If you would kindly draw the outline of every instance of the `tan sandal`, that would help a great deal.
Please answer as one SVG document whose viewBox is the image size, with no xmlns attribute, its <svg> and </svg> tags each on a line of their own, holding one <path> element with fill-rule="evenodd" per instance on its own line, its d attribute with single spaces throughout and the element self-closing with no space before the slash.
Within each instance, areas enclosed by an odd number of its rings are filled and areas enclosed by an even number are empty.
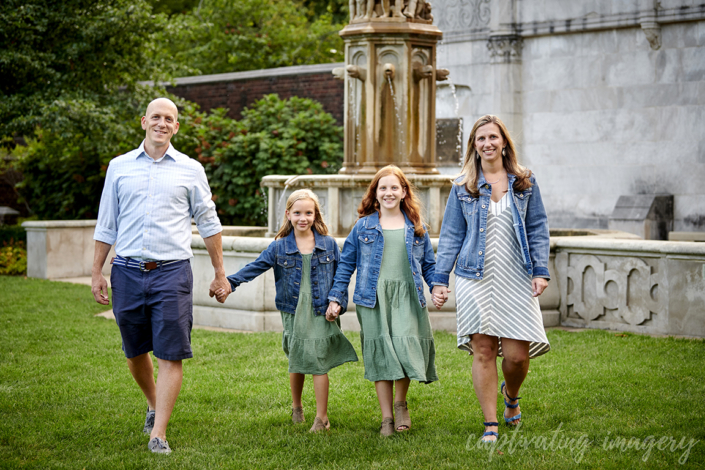
<svg viewBox="0 0 705 470">
<path fill-rule="evenodd" d="M 326 431 L 330 429 L 330 423 L 329 421 L 323 422 L 321 418 L 317 417 L 314 420 L 313 426 L 311 428 L 309 432 L 316 433 L 314 432 Z"/>
<path fill-rule="evenodd" d="M 381 425 L 380 430 L 380 435 L 386 437 L 394 435 L 394 418 L 384 418 Z"/>
<path fill-rule="evenodd" d="M 410 430 L 411 423 L 406 400 L 401 402 L 394 402 L 394 412 L 396 420 L 396 432 L 404 432 Z"/>
<path fill-rule="evenodd" d="M 303 409 L 302 407 L 294 407 L 292 410 L 292 420 L 294 424 L 296 424 L 303 423 L 305 420 L 304 416 Z"/>
</svg>

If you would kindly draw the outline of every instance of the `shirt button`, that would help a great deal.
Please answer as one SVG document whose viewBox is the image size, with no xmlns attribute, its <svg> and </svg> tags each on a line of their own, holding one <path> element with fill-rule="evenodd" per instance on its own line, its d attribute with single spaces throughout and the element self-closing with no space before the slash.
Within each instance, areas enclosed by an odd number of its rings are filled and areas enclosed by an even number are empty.
<svg viewBox="0 0 705 470">
<path fill-rule="evenodd" d="M 519 197 L 522 198 L 523 198 L 523 194 L 520 194 Z"/>
<path fill-rule="evenodd" d="M 416 272 L 413 272 L 413 275 L 416 275 Z"/>
<path fill-rule="evenodd" d="M 482 255 L 484 253 L 481 251 L 479 251 L 479 255 Z"/>
<path fill-rule="evenodd" d="M 420 242 L 417 240 L 416 243 L 417 244 Z"/>
<path fill-rule="evenodd" d="M 486 209 L 486 205 L 482 205 L 483 210 L 485 207 Z"/>
<path fill-rule="evenodd" d="M 365 238 L 365 241 L 368 241 L 368 238 Z"/>
<path fill-rule="evenodd" d="M 476 273 L 476 276 L 479 277 L 480 275 L 480 273 Z"/>
<path fill-rule="evenodd" d="M 479 232 L 480 230 L 480 232 L 484 232 L 484 228 L 480 228 Z"/>
<path fill-rule="evenodd" d="M 285 260 L 284 265 L 287 265 L 287 261 L 286 262 Z"/>
</svg>

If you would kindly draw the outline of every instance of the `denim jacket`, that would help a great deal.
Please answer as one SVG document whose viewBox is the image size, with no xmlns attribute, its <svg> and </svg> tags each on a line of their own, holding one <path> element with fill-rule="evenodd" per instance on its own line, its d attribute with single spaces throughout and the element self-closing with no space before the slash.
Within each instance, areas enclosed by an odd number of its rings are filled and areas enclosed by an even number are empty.
<svg viewBox="0 0 705 470">
<path fill-rule="evenodd" d="M 298 301 L 303 265 L 303 258 L 297 247 L 293 230 L 288 236 L 274 241 L 269 246 L 254 262 L 248 264 L 236 273 L 228 277 L 233 291 L 241 284 L 252 280 L 269 269 L 274 268 L 276 292 L 275 303 L 278 310 L 291 314 L 295 314 Z M 322 236 L 313 229 L 315 240 L 315 245 L 311 261 L 311 290 L 313 309 L 316 316 L 325 315 L 328 305 L 327 296 L 332 284 L 340 258 L 340 250 L 334 238 L 329 236 Z M 340 296 L 341 312 L 345 311 L 347 307 L 347 292 Z"/>
<path fill-rule="evenodd" d="M 348 289 L 349 282 L 353 272 L 357 268 L 356 284 L 353 300 L 355 304 L 370 308 L 375 308 L 377 298 L 376 293 L 384 246 L 383 232 L 379 219 L 379 214 L 376 212 L 368 216 L 359 219 L 345 241 L 338 270 L 335 276 L 333 287 L 329 294 L 328 299 L 340 303 Z M 421 237 L 416 236 L 414 232 L 414 225 L 404 213 L 406 222 L 405 227 L 405 234 L 407 253 L 420 305 L 425 308 L 426 302 L 423 287 L 422 275 L 430 287 L 434 277 L 435 269 L 435 263 L 434 254 L 428 231 Z"/>
<path fill-rule="evenodd" d="M 453 185 L 447 203 L 441 230 L 437 254 L 437 263 L 434 280 L 434 284 L 448 286 L 449 275 L 455 263 L 455 275 L 476 280 L 483 279 L 486 247 L 486 231 L 491 192 L 491 186 L 481 172 L 478 179 L 479 198 L 473 198 L 465 186 Z M 521 248 L 524 266 L 529 276 L 549 279 L 548 263 L 549 253 L 549 231 L 547 218 L 537 183 L 533 175 L 529 178 L 533 185 L 524 191 L 517 191 L 512 188 L 517 176 L 508 174 L 512 197 L 511 206 L 515 234 Z M 459 177 L 454 183 L 458 183 L 463 177 Z"/>
</svg>

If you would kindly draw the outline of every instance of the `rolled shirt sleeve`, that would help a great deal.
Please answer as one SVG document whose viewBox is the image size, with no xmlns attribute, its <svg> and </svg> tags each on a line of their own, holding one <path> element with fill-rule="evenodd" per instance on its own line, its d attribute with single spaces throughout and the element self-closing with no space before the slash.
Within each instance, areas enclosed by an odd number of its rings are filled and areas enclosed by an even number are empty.
<svg viewBox="0 0 705 470">
<path fill-rule="evenodd" d="M 115 181 L 113 167 L 109 165 L 106 173 L 106 177 L 100 201 L 98 217 L 93 239 L 107 244 L 112 245 L 116 243 L 118 232 L 118 220 L 119 212 L 118 197 L 115 186 Z"/>
<path fill-rule="evenodd" d="M 222 226 L 216 211 L 216 206 L 212 199 L 212 195 L 204 169 L 201 165 L 199 169 L 196 173 L 196 176 L 190 196 L 191 211 L 199 232 L 202 238 L 207 238 L 222 232 Z"/>
</svg>

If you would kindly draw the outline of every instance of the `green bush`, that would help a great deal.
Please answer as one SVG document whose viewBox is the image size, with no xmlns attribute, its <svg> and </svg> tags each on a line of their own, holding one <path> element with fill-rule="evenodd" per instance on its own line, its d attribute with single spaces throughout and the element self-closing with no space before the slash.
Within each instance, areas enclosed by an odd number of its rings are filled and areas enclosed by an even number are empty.
<svg viewBox="0 0 705 470">
<path fill-rule="evenodd" d="M 3 245 L 0 249 L 0 275 L 25 275 L 27 270 L 27 252 L 25 248 L 25 242 L 11 240 L 8 242 L 3 242 Z"/>
<path fill-rule="evenodd" d="M 273 93 L 256 102 L 251 109 L 244 109 L 241 122 L 226 118 L 224 109 L 214 110 L 213 114 L 203 117 L 198 132 L 200 144 L 195 151 L 206 170 L 221 220 L 224 224 L 245 225 L 266 225 L 266 198 L 260 185 L 261 179 L 267 175 L 331 174 L 337 172 L 341 166 L 343 153 L 343 128 L 336 125 L 334 118 L 324 111 L 321 104 L 312 100 L 295 97 L 283 101 Z"/>
</svg>

